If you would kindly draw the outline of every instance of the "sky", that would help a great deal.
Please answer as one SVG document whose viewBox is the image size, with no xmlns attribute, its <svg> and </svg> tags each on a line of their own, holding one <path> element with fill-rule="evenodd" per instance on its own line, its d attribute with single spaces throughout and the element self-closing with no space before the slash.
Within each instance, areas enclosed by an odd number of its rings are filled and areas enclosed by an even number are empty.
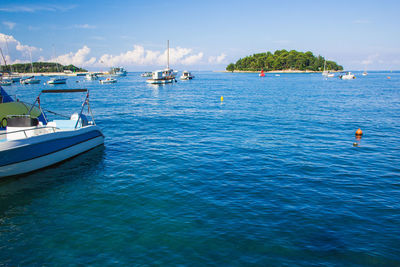
<svg viewBox="0 0 400 267">
<path fill-rule="evenodd" d="M 204 70 L 224 70 L 228 64 L 248 55 L 281 49 L 303 51 L 310 51 L 327 59 L 335 61 L 348 70 L 400 70 L 400 1 L 389 0 L 373 1 L 368 0 L 360 1 L 310 1 L 306 0 L 300 1 L 283 0 L 277 1 L 239 0 L 222 1 L 217 0 L 187 1 L 174 0 L 164 1 L 157 0 L 147 1 L 97 0 L 32 1 L 0 0 L 0 45 L 8 63 L 29 62 L 31 53 L 33 61 L 55 61 L 62 64 L 71 64 L 91 70 L 107 69 L 111 66 L 123 66 L 129 71 L 149 71 L 165 67 L 167 59 L 166 52 L 168 39 L 170 43 L 170 64 L 173 69 Z"/>
</svg>

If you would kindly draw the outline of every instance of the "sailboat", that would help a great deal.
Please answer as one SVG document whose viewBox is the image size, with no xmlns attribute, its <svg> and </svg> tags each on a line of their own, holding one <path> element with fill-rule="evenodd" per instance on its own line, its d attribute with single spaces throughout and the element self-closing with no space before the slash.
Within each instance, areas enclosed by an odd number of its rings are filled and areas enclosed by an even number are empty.
<svg viewBox="0 0 400 267">
<path fill-rule="evenodd" d="M 334 73 L 330 73 L 332 72 L 326 70 L 326 60 L 324 60 L 324 69 L 322 73 L 323 76 L 327 78 L 330 77 L 334 77 Z"/>
<path fill-rule="evenodd" d="M 259 77 L 265 77 L 265 74 L 262 68 L 260 75 L 259 73 Z"/>
<path fill-rule="evenodd" d="M 148 83 L 151 84 L 162 84 L 171 83 L 175 81 L 176 83 L 176 79 L 175 79 L 177 72 L 170 68 L 169 65 L 169 39 L 167 42 L 167 68 L 163 70 L 158 70 L 153 72 L 152 74 L 152 78 L 145 81 Z"/>
<path fill-rule="evenodd" d="M 56 78 L 51 78 L 47 83 L 52 85 L 61 84 L 66 84 L 66 80 L 68 79 L 60 77 L 54 77 Z M 60 73 L 59 67 L 57 61 L 56 64 L 57 72 Z M 53 45 L 54 51 L 54 58 L 55 56 L 55 49 Z"/>
<path fill-rule="evenodd" d="M 30 76 L 30 77 L 22 79 L 20 81 L 21 84 L 39 84 L 40 82 L 40 80 L 39 79 L 35 79 L 35 77 L 34 76 Z M 31 67 L 32 74 L 34 74 L 34 70 L 33 66 L 31 50 L 28 51 L 30 51 Z"/>
</svg>

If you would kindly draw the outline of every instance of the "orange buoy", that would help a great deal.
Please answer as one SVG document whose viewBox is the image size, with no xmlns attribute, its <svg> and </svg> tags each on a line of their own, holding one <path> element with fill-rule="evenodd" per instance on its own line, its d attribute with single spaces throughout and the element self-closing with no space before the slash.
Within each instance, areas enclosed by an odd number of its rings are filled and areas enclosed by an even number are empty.
<svg viewBox="0 0 400 267">
<path fill-rule="evenodd" d="M 360 128 L 356 131 L 355 135 L 358 136 L 362 136 L 363 134 L 362 130 Z"/>
</svg>

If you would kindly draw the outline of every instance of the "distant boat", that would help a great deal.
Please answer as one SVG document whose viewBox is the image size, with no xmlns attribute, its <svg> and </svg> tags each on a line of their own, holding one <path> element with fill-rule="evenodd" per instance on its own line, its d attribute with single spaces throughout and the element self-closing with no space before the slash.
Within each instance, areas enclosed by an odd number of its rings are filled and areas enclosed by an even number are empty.
<svg viewBox="0 0 400 267">
<path fill-rule="evenodd" d="M 280 77 L 280 74 L 275 74 L 276 77 Z"/>
<path fill-rule="evenodd" d="M 59 84 L 66 84 L 66 80 L 68 79 L 65 78 L 53 78 L 51 79 L 46 83 L 50 84 L 54 84 L 52 85 Z"/>
<path fill-rule="evenodd" d="M 117 81 L 118 80 L 110 77 L 103 80 L 100 80 L 101 85 L 102 84 L 105 84 L 116 83 Z"/>
<path fill-rule="evenodd" d="M 0 82 L 0 86 L 8 86 L 12 85 L 12 81 L 8 80 L 1 80 Z"/>
<path fill-rule="evenodd" d="M 265 74 L 262 68 L 260 75 L 259 73 L 259 77 L 265 77 Z"/>
<path fill-rule="evenodd" d="M 111 75 L 120 76 L 125 76 L 127 75 L 127 71 L 122 67 L 113 67 L 112 69 L 111 67 L 110 73 Z"/>
<path fill-rule="evenodd" d="M 152 72 L 145 72 L 141 74 L 141 77 L 152 77 Z"/>
<path fill-rule="evenodd" d="M 35 79 L 35 77 L 34 76 L 30 76 L 30 77 L 22 79 L 21 77 L 20 82 L 22 84 L 39 84 L 40 82 L 40 80 L 39 79 Z M 30 54 L 31 66 L 31 70 L 33 74 L 34 72 L 34 70 L 32 58 L 31 50 L 29 50 Z"/>
<path fill-rule="evenodd" d="M 332 73 L 328 70 L 326 70 L 326 60 L 324 60 L 324 69 L 322 73 L 323 76 L 327 78 L 329 78 L 334 77 L 334 73 Z"/>
<path fill-rule="evenodd" d="M 193 76 L 189 71 L 184 70 L 186 71 L 183 71 L 181 76 L 180 79 L 183 80 L 190 80 L 194 78 L 194 74 Z"/>
<path fill-rule="evenodd" d="M 362 74 L 362 76 L 367 76 L 368 74 L 365 70 Z"/>
<path fill-rule="evenodd" d="M 148 83 L 153 84 L 162 84 L 171 83 L 175 81 L 176 83 L 176 79 L 175 78 L 177 74 L 177 71 L 175 71 L 169 67 L 169 39 L 167 42 L 167 68 L 163 70 L 155 71 L 152 74 L 152 78 L 145 81 Z"/>
<path fill-rule="evenodd" d="M 31 77 L 21 79 L 20 82 L 20 83 L 25 85 L 28 84 L 39 84 L 40 82 L 40 80 L 39 79 L 35 79 L 35 77 L 33 76 L 29 76 Z"/>
<path fill-rule="evenodd" d="M 340 79 L 345 80 L 349 80 L 357 78 L 355 76 L 355 75 L 350 72 L 345 73 L 347 74 L 341 75 L 339 77 Z"/>
<path fill-rule="evenodd" d="M 155 71 L 152 73 L 152 77 L 151 79 L 147 79 L 146 82 L 150 84 L 163 84 L 172 83 L 175 79 L 175 77 L 166 77 L 162 74 L 165 72 L 162 70 L 157 70 L 159 71 Z"/>
<path fill-rule="evenodd" d="M 97 74 L 93 73 L 89 73 L 85 75 L 85 79 L 88 80 L 97 80 L 98 78 Z"/>
</svg>

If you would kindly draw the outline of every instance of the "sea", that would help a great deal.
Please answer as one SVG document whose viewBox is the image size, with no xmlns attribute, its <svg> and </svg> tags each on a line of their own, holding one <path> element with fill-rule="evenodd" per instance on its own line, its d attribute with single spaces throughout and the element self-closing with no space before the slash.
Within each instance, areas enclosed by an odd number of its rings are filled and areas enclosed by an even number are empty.
<svg viewBox="0 0 400 267">
<path fill-rule="evenodd" d="M 43 84 L 49 79 L 44 76 L 40 85 L 13 85 L 4 89 L 22 101 L 33 103 L 42 89 L 87 88 L 90 92 L 90 103 L 95 121 L 105 135 L 104 145 L 57 165 L 29 174 L 0 180 L 0 266 L 207 266 L 400 266 L 400 72 L 369 72 L 368 77 L 355 72 L 356 80 L 341 80 L 337 77 L 324 79 L 320 73 L 302 74 L 267 74 L 262 78 L 255 73 L 230 73 L 194 71 L 195 79 L 161 86 L 147 84 L 138 72 L 131 72 L 114 84 L 101 84 L 97 81 L 87 81 L 82 77 L 69 77 L 66 85 L 51 86 Z M 42 109 L 69 116 L 80 111 L 85 94 L 41 94 Z M 358 128 L 364 132 L 361 140 L 354 137 Z M 56 115 L 47 112 L 50 120 Z"/>
</svg>

